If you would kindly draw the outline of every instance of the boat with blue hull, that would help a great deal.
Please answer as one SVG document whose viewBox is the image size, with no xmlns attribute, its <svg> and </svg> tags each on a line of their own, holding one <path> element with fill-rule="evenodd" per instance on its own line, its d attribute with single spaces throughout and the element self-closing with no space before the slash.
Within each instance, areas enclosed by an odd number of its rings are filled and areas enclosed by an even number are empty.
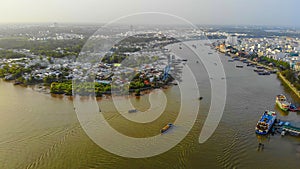
<svg viewBox="0 0 300 169">
<path fill-rule="evenodd" d="M 289 111 L 295 112 L 300 110 L 299 109 L 296 105 L 292 104 L 291 103 L 289 107 Z"/>
<path fill-rule="evenodd" d="M 273 111 L 265 111 L 261 117 L 261 118 L 257 123 L 256 128 L 255 126 L 255 131 L 257 134 L 264 135 L 268 134 L 268 133 L 272 127 L 276 119 L 276 113 Z"/>
<path fill-rule="evenodd" d="M 134 113 L 139 111 L 135 109 L 134 109 L 130 110 L 128 110 L 128 113 Z"/>
</svg>

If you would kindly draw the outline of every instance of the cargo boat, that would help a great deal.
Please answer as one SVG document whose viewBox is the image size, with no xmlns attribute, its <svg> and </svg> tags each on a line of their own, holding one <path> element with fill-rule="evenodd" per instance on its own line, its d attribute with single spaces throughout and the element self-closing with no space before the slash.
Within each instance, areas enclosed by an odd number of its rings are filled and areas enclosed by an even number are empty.
<svg viewBox="0 0 300 169">
<path fill-rule="evenodd" d="M 168 124 L 161 129 L 161 133 L 163 133 L 170 129 L 173 125 L 174 124 L 170 123 Z"/>
<path fill-rule="evenodd" d="M 256 128 L 255 126 L 255 131 L 256 133 L 261 135 L 265 135 L 269 132 L 273 125 L 276 119 L 276 113 L 272 111 L 265 111 L 262 116 L 260 120 L 257 123 Z"/>
<path fill-rule="evenodd" d="M 293 126 L 289 124 L 285 125 L 283 125 L 282 130 L 281 136 L 282 135 L 286 135 L 284 134 L 288 133 L 293 136 L 300 136 L 300 128 L 298 127 Z"/>
<path fill-rule="evenodd" d="M 279 107 L 280 109 L 284 111 L 288 111 L 290 107 L 290 104 L 292 103 L 287 102 L 286 97 L 282 94 L 278 95 L 276 97 L 276 103 Z"/>
</svg>

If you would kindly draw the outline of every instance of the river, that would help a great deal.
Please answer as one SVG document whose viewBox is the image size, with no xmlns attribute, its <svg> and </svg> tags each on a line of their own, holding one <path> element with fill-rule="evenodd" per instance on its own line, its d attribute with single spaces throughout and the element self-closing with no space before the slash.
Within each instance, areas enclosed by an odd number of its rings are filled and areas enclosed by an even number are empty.
<svg viewBox="0 0 300 169">
<path fill-rule="evenodd" d="M 279 110 L 275 105 L 275 96 L 282 93 L 286 95 L 289 100 L 295 103 L 299 103 L 298 99 L 288 90 L 283 87 L 275 75 L 265 76 L 258 76 L 251 67 L 235 68 L 236 62 L 228 62 L 228 57 L 220 54 L 221 59 L 226 73 L 227 91 L 226 106 L 221 120 L 215 132 L 206 142 L 199 144 L 198 140 L 199 134 L 208 114 L 210 103 L 210 80 L 202 63 L 188 57 L 193 54 L 184 46 L 179 52 L 177 43 L 169 47 L 188 60 L 187 66 L 193 67 L 196 72 L 200 95 L 204 97 L 200 102 L 199 112 L 194 126 L 185 138 L 177 145 L 165 153 L 152 157 L 137 159 L 117 156 L 103 149 L 93 142 L 83 130 L 78 120 L 75 112 L 72 98 L 63 96 L 53 96 L 35 91 L 28 87 L 15 86 L 11 83 L 0 81 L 0 168 L 7 169 L 27 168 L 56 169 L 71 168 L 130 169 L 141 168 L 145 169 L 172 168 L 274 168 L 298 168 L 300 164 L 300 138 L 288 136 L 282 137 L 278 134 L 273 136 L 260 137 L 255 134 L 254 128 L 263 111 L 267 109 L 276 111 L 279 119 L 300 122 L 300 114 L 292 112 L 286 113 Z M 157 119 L 150 123 L 140 124 L 130 122 L 117 112 L 112 103 L 112 98 L 108 97 L 97 99 L 99 105 L 105 118 L 113 128 L 126 135 L 139 138 L 157 135 L 162 126 L 176 119 L 180 105 L 180 91 L 177 85 L 162 90 L 168 101 L 164 113 Z M 144 111 L 150 107 L 148 92 L 138 99 L 132 96 L 118 98 L 130 100 L 137 109 Z M 211 56 L 207 53 L 210 49 L 199 42 L 189 42 L 197 45 L 197 50 L 203 55 Z M 193 102 L 199 102 L 198 98 L 192 97 L 184 100 L 182 104 L 189 104 Z M 262 142 L 266 145 L 264 151 L 257 151 L 258 142 Z M 157 89 L 150 93 L 156 98 L 160 93 Z M 175 126 L 172 130 L 180 132 L 182 126 Z M 90 98 L 82 98 L 80 102 L 89 102 Z M 108 132 L 103 138 L 110 138 Z M 189 92 L 195 92 L 192 87 Z"/>
</svg>

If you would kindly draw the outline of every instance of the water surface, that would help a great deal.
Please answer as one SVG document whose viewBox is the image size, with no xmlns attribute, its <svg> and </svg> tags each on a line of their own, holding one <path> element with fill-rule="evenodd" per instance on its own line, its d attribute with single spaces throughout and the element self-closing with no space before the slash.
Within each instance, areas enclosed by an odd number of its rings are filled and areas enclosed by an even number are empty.
<svg viewBox="0 0 300 169">
<path fill-rule="evenodd" d="M 189 57 L 194 54 L 184 48 L 179 52 L 184 58 L 188 58 L 188 65 L 197 70 L 196 74 L 200 88 L 200 94 L 205 98 L 201 101 L 198 117 L 194 126 L 185 139 L 175 147 L 167 152 L 154 157 L 142 159 L 133 159 L 116 156 L 98 147 L 85 133 L 78 122 L 71 97 L 55 97 L 34 91 L 29 88 L 14 85 L 0 80 L 0 167 L 5 169 L 24 168 L 60 169 L 65 168 L 97 168 L 104 169 L 161 168 L 298 168 L 300 164 L 300 139 L 289 136 L 282 137 L 278 135 L 266 137 L 257 137 L 254 128 L 263 111 L 267 109 L 276 111 L 280 119 L 300 122 L 300 114 L 281 112 L 275 105 L 275 95 L 281 93 L 285 94 L 291 102 L 299 102 L 290 91 L 285 89 L 275 75 L 265 76 L 258 76 L 252 68 L 246 67 L 239 69 L 234 66 L 238 63 L 229 63 L 226 56 L 221 55 L 226 75 L 227 87 L 228 85 L 226 105 L 222 120 L 212 137 L 202 144 L 198 144 L 198 137 L 210 106 L 210 85 L 209 78 L 202 64 Z M 126 135 L 139 138 L 157 135 L 159 131 L 166 123 L 174 121 L 177 117 L 180 106 L 180 91 L 177 85 L 163 90 L 168 100 L 166 109 L 160 117 L 152 122 L 144 124 L 140 124 L 128 121 L 115 110 L 110 97 L 98 99 L 98 103 L 105 118 L 113 128 Z M 147 93 L 138 99 L 134 97 L 120 97 L 120 99 L 130 99 L 137 109 L 144 111 L 150 107 Z M 200 45 L 200 42 L 193 42 L 198 46 L 197 50 L 208 57 L 209 48 Z M 258 142 L 262 142 L 266 145 L 264 151 L 257 151 Z M 198 98 L 188 98 L 182 104 L 198 101 Z M 182 126 L 176 126 L 173 130 L 180 131 Z M 81 102 L 88 102 L 90 98 L 83 98 Z M 174 45 L 174 52 L 179 47 Z M 158 91 L 151 91 L 154 95 Z M 109 138 L 109 134 L 102 137 Z M 190 89 L 192 93 L 196 89 Z"/>
</svg>

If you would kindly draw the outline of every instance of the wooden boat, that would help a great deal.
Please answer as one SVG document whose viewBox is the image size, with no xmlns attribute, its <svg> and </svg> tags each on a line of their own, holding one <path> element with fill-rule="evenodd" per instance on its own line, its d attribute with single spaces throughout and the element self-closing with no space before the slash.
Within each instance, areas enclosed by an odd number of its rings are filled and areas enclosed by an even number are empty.
<svg viewBox="0 0 300 169">
<path fill-rule="evenodd" d="M 163 133 L 170 129 L 173 125 L 174 124 L 170 123 L 168 124 L 161 129 L 161 133 Z"/>
<path fill-rule="evenodd" d="M 259 76 L 260 75 L 268 75 L 272 74 L 268 71 L 265 70 L 261 72 L 257 72 Z"/>
<path fill-rule="evenodd" d="M 266 67 L 260 66 L 256 66 L 257 69 L 264 69 Z"/>
<path fill-rule="evenodd" d="M 278 95 L 276 97 L 276 103 L 279 107 L 280 109 L 284 111 L 288 111 L 290 107 L 290 104 L 292 103 L 287 102 L 286 96 L 285 96 L 282 94 Z"/>
<path fill-rule="evenodd" d="M 252 71 L 257 72 L 263 72 L 265 70 L 263 69 L 255 69 Z"/>
<path fill-rule="evenodd" d="M 134 113 L 138 111 L 135 109 L 131 109 L 133 110 L 128 110 L 128 113 Z"/>
</svg>

